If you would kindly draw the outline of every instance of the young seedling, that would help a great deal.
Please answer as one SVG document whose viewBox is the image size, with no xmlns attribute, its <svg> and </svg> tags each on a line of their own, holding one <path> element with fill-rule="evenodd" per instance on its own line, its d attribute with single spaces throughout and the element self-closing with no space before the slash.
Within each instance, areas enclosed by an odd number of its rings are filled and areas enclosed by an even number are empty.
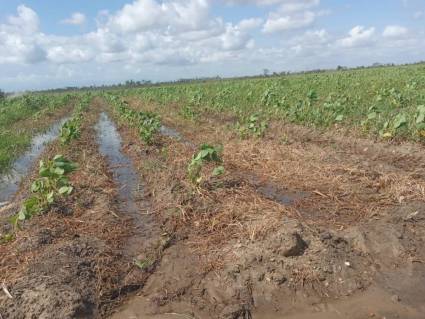
<svg viewBox="0 0 425 319">
<path fill-rule="evenodd" d="M 76 118 L 74 118 L 64 123 L 61 129 L 60 136 L 60 140 L 62 145 L 67 145 L 74 139 L 76 139 L 80 137 L 80 121 Z"/>
<path fill-rule="evenodd" d="M 249 136 L 253 136 L 258 138 L 263 137 L 268 127 L 268 123 L 264 120 L 260 120 L 260 118 L 259 114 L 254 114 L 250 116 L 245 121 L 242 125 L 238 122 L 236 125 L 236 128 L 241 138 L 248 138 Z"/>
<path fill-rule="evenodd" d="M 201 173 L 204 162 L 212 162 L 217 164 L 221 164 L 222 160 L 220 155 L 222 151 L 222 147 L 215 147 L 207 144 L 203 144 L 197 154 L 193 156 L 192 160 L 188 166 L 188 175 L 191 182 L 195 184 L 199 184 L 202 180 Z M 212 173 L 213 176 L 218 176 L 224 174 L 224 167 L 221 165 L 215 167 Z"/>
<path fill-rule="evenodd" d="M 55 201 L 59 196 L 67 196 L 71 194 L 73 190 L 73 188 L 69 181 L 67 175 L 77 169 L 78 165 L 68 160 L 61 155 L 56 155 L 53 159 L 45 163 L 44 161 L 40 161 L 39 176 L 31 185 L 31 190 L 32 196 L 25 200 L 20 211 L 11 218 L 11 222 L 15 228 L 19 227 L 19 222 L 31 219 L 34 216 L 45 212 Z"/>
</svg>

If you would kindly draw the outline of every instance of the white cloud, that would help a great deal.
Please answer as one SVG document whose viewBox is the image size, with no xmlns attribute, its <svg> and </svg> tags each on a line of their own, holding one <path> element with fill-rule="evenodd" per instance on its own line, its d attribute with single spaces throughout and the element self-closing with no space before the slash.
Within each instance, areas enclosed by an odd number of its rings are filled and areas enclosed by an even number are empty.
<svg viewBox="0 0 425 319">
<path fill-rule="evenodd" d="M 349 31 L 349 36 L 344 38 L 339 41 L 339 44 L 343 47 L 355 47 L 367 45 L 371 43 L 375 34 L 375 29 L 374 27 L 368 28 L 363 27 L 365 26 L 356 26 Z"/>
<path fill-rule="evenodd" d="M 237 28 L 232 26 L 233 25 L 228 25 L 226 29 L 226 32 L 220 37 L 221 41 L 222 48 L 225 50 L 240 50 L 245 48 L 249 45 L 248 44 L 252 46 L 252 43 L 249 43 L 249 36 L 245 33 Z"/>
<path fill-rule="evenodd" d="M 74 25 L 81 25 L 85 24 L 86 20 L 86 16 L 82 13 L 78 12 L 75 12 L 68 18 L 61 21 L 61 23 L 65 24 Z"/>
<path fill-rule="evenodd" d="M 268 18 L 263 27 L 263 31 L 266 33 L 272 33 L 305 28 L 311 26 L 315 21 L 317 17 L 326 14 L 327 12 L 322 10 L 314 11 L 312 9 L 320 5 L 320 0 L 303 0 L 299 1 L 291 0 L 280 1 L 280 6 L 274 11 L 269 13 Z"/>
<path fill-rule="evenodd" d="M 96 30 L 85 34 L 71 37 L 47 35 L 40 32 L 38 15 L 31 9 L 24 6 L 19 6 L 17 16 L 9 17 L 6 24 L 0 24 L 0 63 L 34 63 L 44 61 L 56 64 L 75 64 L 93 61 L 97 63 L 107 63 L 119 61 L 124 61 L 128 64 L 146 63 L 151 64 L 193 64 L 208 60 L 211 56 L 218 57 L 220 51 L 233 51 L 238 52 L 246 48 L 252 48 L 254 43 L 249 32 L 261 25 L 262 20 L 257 18 L 243 20 L 236 24 L 226 23 L 220 18 L 211 17 L 208 0 L 191 0 L 187 1 L 179 0 L 158 1 L 150 0 L 136 0 L 115 13 L 103 12 L 98 16 L 98 25 Z M 76 24 L 82 21 L 74 14 L 67 22 Z M 231 53 L 221 57 L 235 57 Z M 10 52 L 16 53 L 10 57 Z"/>
<path fill-rule="evenodd" d="M 309 9 L 316 7 L 320 4 L 320 0 L 304 0 L 302 1 L 284 1 L 281 6 L 281 11 L 285 12 L 286 13 L 297 12 Z"/>
<path fill-rule="evenodd" d="M 264 25 L 263 30 L 265 33 L 270 33 L 290 30 L 295 29 L 304 28 L 309 26 L 315 21 L 316 15 L 313 11 L 307 11 L 306 12 L 298 13 L 293 15 L 289 15 L 281 16 L 280 14 L 276 14 L 272 13 Z"/>
<path fill-rule="evenodd" d="M 8 18 L 9 26 L 17 31 L 25 33 L 30 33 L 37 32 L 39 28 L 39 20 L 38 16 L 35 11 L 28 7 L 24 5 L 20 5 L 17 9 L 18 16 L 11 16 Z"/>
<path fill-rule="evenodd" d="M 9 16 L 6 24 L 0 24 L 0 63 L 4 64 L 11 63 L 37 63 L 43 61 L 46 57 L 46 53 L 42 46 L 39 43 L 39 19 L 37 14 L 31 9 L 21 4 L 17 9 L 17 16 Z"/>
<path fill-rule="evenodd" d="M 407 35 L 408 33 L 408 29 L 404 27 L 396 25 L 390 25 L 385 28 L 382 35 L 387 38 L 399 38 Z"/>
<path fill-rule="evenodd" d="M 237 26 L 238 26 L 239 29 L 244 30 L 248 30 L 255 29 L 261 26 L 263 22 L 263 19 L 259 18 L 251 18 L 249 19 L 245 19 L 240 21 Z"/>
<path fill-rule="evenodd" d="M 47 57 L 50 61 L 58 64 L 77 63 L 85 62 L 91 60 L 95 55 L 88 49 L 80 48 L 72 46 L 64 45 L 59 46 L 55 46 L 49 49 L 48 52 Z"/>
<path fill-rule="evenodd" d="M 130 4 L 125 5 L 117 14 L 110 17 L 108 25 L 111 29 L 121 32 L 139 32 L 156 29 L 167 30 L 174 32 L 178 32 L 192 30 L 197 30 L 205 26 L 209 19 L 209 3 L 205 0 L 196 0 L 182 1 L 182 0 L 158 2 L 154 0 L 138 0 Z"/>
<path fill-rule="evenodd" d="M 320 0 L 222 0 L 226 3 L 234 5 L 239 4 L 252 4 L 260 6 L 281 5 L 288 9 L 289 10 L 293 8 L 293 9 L 297 10 L 309 8 L 311 7 L 319 4 Z"/>
</svg>

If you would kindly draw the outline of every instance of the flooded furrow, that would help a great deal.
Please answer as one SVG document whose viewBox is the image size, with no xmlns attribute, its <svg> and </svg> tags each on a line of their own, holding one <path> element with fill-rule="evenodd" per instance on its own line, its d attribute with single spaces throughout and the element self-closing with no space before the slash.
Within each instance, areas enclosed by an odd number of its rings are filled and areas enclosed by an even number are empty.
<svg viewBox="0 0 425 319">
<path fill-rule="evenodd" d="M 140 191 L 140 184 L 138 175 L 131 160 L 121 152 L 122 144 L 121 138 L 114 124 L 103 111 L 95 128 L 97 132 L 97 140 L 100 152 L 107 159 L 109 166 L 113 173 L 113 176 L 119 188 L 119 195 L 123 205 L 125 206 L 121 207 L 132 214 L 138 210 L 136 202 L 136 191 Z"/>
<path fill-rule="evenodd" d="M 115 125 L 105 112 L 102 112 L 99 120 L 95 128 L 97 132 L 97 140 L 100 152 L 106 159 L 118 189 L 119 210 L 122 214 L 131 218 L 135 229 L 135 234 L 129 238 L 125 249 L 128 256 L 133 257 L 140 253 L 149 243 L 154 237 L 155 222 L 149 213 L 150 203 L 144 199 L 142 185 L 140 181 L 139 175 L 131 158 L 126 155 L 121 151 L 122 147 L 122 139 Z"/>
<path fill-rule="evenodd" d="M 14 162 L 10 171 L 4 175 L 0 177 L 0 207 L 4 205 L 11 200 L 18 190 L 22 179 L 28 174 L 30 169 L 49 143 L 53 141 L 58 137 L 61 127 L 69 118 L 65 118 L 53 125 L 48 130 L 33 137 L 30 148 Z"/>
</svg>

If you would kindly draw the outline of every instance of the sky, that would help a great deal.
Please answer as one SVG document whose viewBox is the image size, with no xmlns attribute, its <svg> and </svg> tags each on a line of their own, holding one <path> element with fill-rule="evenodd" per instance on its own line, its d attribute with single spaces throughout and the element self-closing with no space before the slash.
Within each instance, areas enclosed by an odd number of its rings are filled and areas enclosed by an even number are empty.
<svg viewBox="0 0 425 319">
<path fill-rule="evenodd" d="M 82 0 L 64 1 L 42 0 L 0 0 L 0 89 L 8 91 L 34 90 L 72 86 L 112 84 L 129 80 L 169 81 L 184 78 L 219 76 L 224 77 L 261 74 L 265 68 L 273 72 L 310 70 L 321 68 L 334 68 L 339 65 L 348 66 L 370 65 L 374 63 L 408 63 L 425 60 L 425 0 L 214 0 Z"/>
</svg>

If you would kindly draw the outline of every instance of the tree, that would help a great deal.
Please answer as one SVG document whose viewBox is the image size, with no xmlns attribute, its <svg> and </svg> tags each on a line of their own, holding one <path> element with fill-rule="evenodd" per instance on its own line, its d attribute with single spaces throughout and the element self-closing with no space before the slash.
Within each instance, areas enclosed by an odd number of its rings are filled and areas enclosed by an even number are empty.
<svg viewBox="0 0 425 319">
<path fill-rule="evenodd" d="M 0 89 L 0 100 L 3 100 L 6 96 L 5 92 Z"/>
</svg>

